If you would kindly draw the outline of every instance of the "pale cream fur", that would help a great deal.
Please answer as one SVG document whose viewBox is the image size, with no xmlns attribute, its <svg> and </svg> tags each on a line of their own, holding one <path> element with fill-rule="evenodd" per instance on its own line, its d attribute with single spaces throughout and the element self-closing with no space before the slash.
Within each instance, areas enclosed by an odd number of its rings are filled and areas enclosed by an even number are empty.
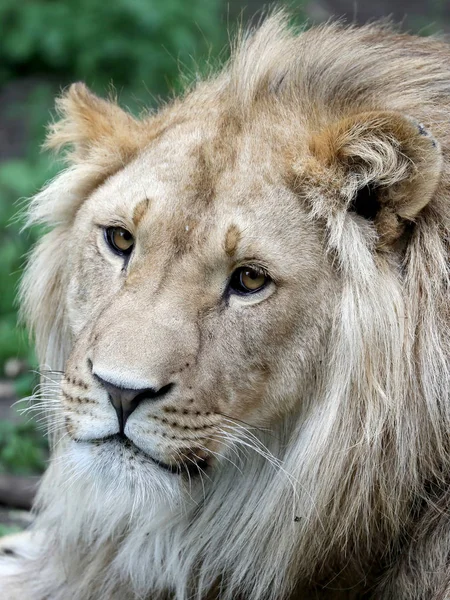
<svg viewBox="0 0 450 600">
<path fill-rule="evenodd" d="M 449 178 L 450 50 L 444 42 L 401 35 L 379 25 L 356 28 L 330 24 L 295 35 L 277 13 L 237 44 L 229 65 L 153 115 L 138 120 L 123 112 L 115 102 L 100 100 L 78 83 L 60 99 L 61 120 L 52 127 L 48 147 L 70 148 L 68 168 L 32 200 L 28 220 L 52 226 L 32 255 L 22 288 L 23 311 L 35 334 L 39 357 L 57 384 L 42 382 L 54 456 L 39 493 L 32 556 L 7 557 L 0 583 L 2 598 L 40 600 L 212 599 L 257 600 L 372 598 L 376 600 L 447 599 L 449 532 L 446 501 L 449 471 Z M 143 401 L 128 419 L 125 432 L 134 445 L 129 447 L 108 438 L 119 430 L 115 411 L 94 373 L 127 388 L 173 386 L 164 398 Z M 252 264 L 270 274 L 270 283 L 256 295 L 240 296 L 229 291 L 229 280 L 236 267 Z M 102 233 L 105 226 L 123 226 L 136 237 L 129 263 L 111 252 Z M 189 467 L 207 458 L 209 465 L 194 478 Z M 162 469 L 152 459 L 181 467 L 178 475 Z M 375 193 L 373 215 L 368 204 Z"/>
</svg>

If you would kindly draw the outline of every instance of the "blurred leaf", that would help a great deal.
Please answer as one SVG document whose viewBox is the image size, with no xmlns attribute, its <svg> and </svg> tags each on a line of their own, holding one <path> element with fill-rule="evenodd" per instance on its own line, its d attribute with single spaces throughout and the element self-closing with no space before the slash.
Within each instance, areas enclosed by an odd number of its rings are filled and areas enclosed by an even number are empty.
<svg viewBox="0 0 450 600">
<path fill-rule="evenodd" d="M 18 533 L 22 531 L 22 528 L 18 526 L 12 525 L 6 525 L 0 524 L 0 537 L 13 534 Z"/>
<path fill-rule="evenodd" d="M 222 6 L 221 0 L 191 0 L 187 2 L 183 0 L 117 0 L 107 3 L 102 0 L 35 0 L 31 2 L 18 2 L 14 0 L 3 0 L 0 4 L 0 21 L 2 25 L 2 43 L 0 47 L 0 65 L 7 72 L 54 73 L 63 84 L 80 78 L 100 91 L 105 91 L 112 79 L 117 87 L 125 87 L 128 92 L 144 94 L 146 86 L 156 95 L 166 92 L 168 86 L 173 86 L 178 76 L 178 59 L 181 55 L 193 67 L 192 57 L 208 54 L 210 43 L 218 49 L 224 42 L 220 17 Z"/>
<path fill-rule="evenodd" d="M 32 391 L 35 386 L 37 382 L 37 375 L 33 373 L 28 372 L 22 374 L 14 380 L 14 386 L 17 396 L 22 399 L 27 397 L 31 395 Z"/>
<path fill-rule="evenodd" d="M 0 471 L 7 471 L 14 474 L 20 475 L 24 475 L 42 472 L 45 468 L 46 452 L 46 445 L 45 441 L 37 430 L 33 423 L 12 423 L 8 421 L 0 421 Z"/>
</svg>

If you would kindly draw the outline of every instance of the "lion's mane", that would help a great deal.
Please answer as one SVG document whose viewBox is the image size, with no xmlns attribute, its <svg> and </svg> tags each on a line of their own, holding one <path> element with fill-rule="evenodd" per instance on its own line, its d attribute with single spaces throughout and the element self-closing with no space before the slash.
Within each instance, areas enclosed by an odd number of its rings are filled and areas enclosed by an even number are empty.
<svg viewBox="0 0 450 600">
<path fill-rule="evenodd" d="M 57 461 L 49 468 L 39 495 L 36 528 L 47 532 L 41 556 L 27 564 L 22 580 L 32 580 L 33 598 L 100 600 L 173 596 L 180 600 L 218 595 L 223 600 L 278 600 L 296 593 L 299 598 L 313 598 L 307 590 L 323 588 L 330 597 L 361 597 L 361 590 L 372 586 L 374 598 L 412 599 L 439 597 L 446 588 L 449 539 L 445 493 L 450 474 L 449 330 L 450 104 L 450 53 L 444 42 L 401 35 L 379 24 L 360 28 L 329 24 L 294 35 L 277 14 L 239 42 L 226 69 L 162 111 L 161 121 L 175 119 L 185 106 L 200 107 L 212 98 L 249 119 L 264 119 L 274 101 L 286 109 L 286 129 L 297 102 L 307 116 L 326 112 L 343 115 L 375 108 L 399 111 L 425 123 L 441 146 L 444 159 L 439 187 L 410 230 L 400 268 L 392 263 L 389 252 L 375 252 L 355 224 L 311 198 L 311 218 L 323 221 L 329 250 L 342 282 L 342 293 L 317 377 L 293 423 L 292 417 L 260 440 L 283 464 L 277 469 L 260 454 L 243 455 L 240 473 L 230 466 L 213 475 L 201 507 L 195 505 L 180 514 L 156 515 L 150 536 L 148 508 L 138 502 L 132 518 L 119 516 L 131 500 L 126 490 L 116 490 L 105 507 L 96 504 L 96 483 L 66 485 Z M 71 342 L 61 299 L 66 282 L 65 247 L 70 219 L 88 191 L 138 153 L 152 138 L 131 116 L 129 123 L 118 122 L 114 133 L 103 124 L 79 122 L 76 131 L 66 119 L 56 125 L 51 144 L 61 146 L 83 136 L 82 127 L 103 127 L 103 146 L 115 146 L 114 152 L 82 153 L 67 170 L 31 201 L 29 222 L 44 222 L 53 227 L 33 254 L 21 292 L 27 318 L 35 332 L 40 358 L 49 368 L 63 370 Z M 54 555 L 64 556 L 64 570 Z M 334 585 L 337 570 L 344 576 Z"/>
</svg>

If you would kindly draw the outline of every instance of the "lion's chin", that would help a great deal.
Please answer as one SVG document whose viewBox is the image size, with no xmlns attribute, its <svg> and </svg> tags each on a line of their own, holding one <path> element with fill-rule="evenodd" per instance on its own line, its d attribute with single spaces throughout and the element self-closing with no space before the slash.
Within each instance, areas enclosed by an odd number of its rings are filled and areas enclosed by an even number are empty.
<svg viewBox="0 0 450 600">
<path fill-rule="evenodd" d="M 100 495 L 105 498 L 115 498 L 122 507 L 122 512 L 127 513 L 127 506 L 134 511 L 140 506 L 152 512 L 159 512 L 158 507 L 166 509 L 171 506 L 179 505 L 184 496 L 182 478 L 178 476 L 169 468 L 165 468 L 131 443 L 124 443 L 116 435 L 93 442 L 73 441 L 68 445 L 62 458 L 64 469 L 75 486 L 94 490 L 96 495 Z"/>
</svg>

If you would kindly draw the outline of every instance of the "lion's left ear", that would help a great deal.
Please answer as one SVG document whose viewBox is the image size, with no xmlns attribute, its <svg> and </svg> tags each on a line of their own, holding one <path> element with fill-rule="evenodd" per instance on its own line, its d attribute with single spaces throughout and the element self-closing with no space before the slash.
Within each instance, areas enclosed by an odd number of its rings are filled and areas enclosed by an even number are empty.
<svg viewBox="0 0 450 600">
<path fill-rule="evenodd" d="M 439 181 L 443 161 L 440 147 L 427 129 L 414 119 L 396 112 L 366 112 L 338 121 L 312 136 L 309 142 L 310 159 L 306 167 L 322 187 L 324 194 L 333 197 L 326 208 L 324 202 L 319 211 L 346 209 L 374 222 L 379 235 L 381 245 L 388 245 L 396 241 L 403 231 L 406 222 L 415 220 L 419 213 L 433 197 Z"/>
</svg>

